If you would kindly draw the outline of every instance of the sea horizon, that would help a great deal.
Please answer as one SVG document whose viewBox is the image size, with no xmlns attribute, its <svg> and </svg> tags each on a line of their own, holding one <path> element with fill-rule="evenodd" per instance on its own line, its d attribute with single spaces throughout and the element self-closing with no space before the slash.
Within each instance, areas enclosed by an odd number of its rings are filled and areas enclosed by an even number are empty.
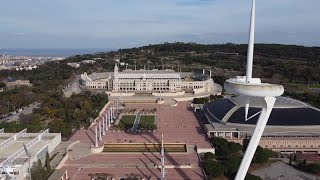
<svg viewBox="0 0 320 180">
<path fill-rule="evenodd" d="M 106 52 L 114 50 L 118 50 L 115 48 L 0 48 L 0 55 L 6 55 L 21 56 L 25 56 L 42 57 L 40 56 L 47 57 L 68 57 L 73 55 L 90 54 L 101 52 Z"/>
</svg>

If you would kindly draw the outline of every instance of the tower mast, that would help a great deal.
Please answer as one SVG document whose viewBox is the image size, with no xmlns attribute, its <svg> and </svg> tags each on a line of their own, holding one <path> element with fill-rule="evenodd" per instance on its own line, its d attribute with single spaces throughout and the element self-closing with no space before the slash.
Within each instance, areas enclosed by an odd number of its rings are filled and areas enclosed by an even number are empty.
<svg viewBox="0 0 320 180">
<path fill-rule="evenodd" d="M 254 45 L 255 35 L 255 0 L 252 0 L 252 5 L 251 16 L 250 23 L 249 38 L 249 42 L 247 56 L 246 76 L 246 82 L 249 83 L 250 83 L 252 78 L 253 60 Z"/>
</svg>

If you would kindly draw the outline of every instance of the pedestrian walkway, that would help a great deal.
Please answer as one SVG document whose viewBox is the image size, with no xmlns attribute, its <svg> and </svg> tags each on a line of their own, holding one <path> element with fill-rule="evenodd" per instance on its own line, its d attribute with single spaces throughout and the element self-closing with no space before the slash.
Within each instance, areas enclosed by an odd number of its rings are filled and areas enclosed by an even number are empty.
<svg viewBox="0 0 320 180">
<path fill-rule="evenodd" d="M 139 111 L 135 119 L 134 126 L 133 124 L 132 130 L 136 135 L 138 127 L 141 117 L 141 111 Z"/>
</svg>

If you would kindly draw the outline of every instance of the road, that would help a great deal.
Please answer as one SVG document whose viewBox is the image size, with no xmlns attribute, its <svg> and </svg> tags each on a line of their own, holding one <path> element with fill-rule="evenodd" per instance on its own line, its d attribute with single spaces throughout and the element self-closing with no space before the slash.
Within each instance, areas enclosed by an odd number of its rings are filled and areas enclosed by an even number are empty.
<svg viewBox="0 0 320 180">
<path fill-rule="evenodd" d="M 34 111 L 32 110 L 41 106 L 39 105 L 42 103 L 37 102 L 33 103 L 29 105 L 22 108 L 20 109 L 22 110 L 19 110 L 9 113 L 12 114 L 4 118 L 0 118 L 0 121 L 2 122 L 6 121 L 4 122 L 9 122 L 13 121 L 18 120 L 21 113 L 24 114 L 30 114 Z"/>
<path fill-rule="evenodd" d="M 63 89 L 64 96 L 66 97 L 70 97 L 73 93 L 78 94 L 83 90 L 80 87 L 79 81 L 80 79 L 80 75 L 76 75 L 75 79 Z"/>
</svg>

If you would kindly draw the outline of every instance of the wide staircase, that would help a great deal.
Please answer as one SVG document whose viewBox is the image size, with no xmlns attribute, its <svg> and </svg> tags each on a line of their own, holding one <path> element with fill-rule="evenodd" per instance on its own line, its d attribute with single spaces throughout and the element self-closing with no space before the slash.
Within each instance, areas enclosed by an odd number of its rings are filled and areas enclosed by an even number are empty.
<svg viewBox="0 0 320 180">
<path fill-rule="evenodd" d="M 155 143 L 142 143 L 138 144 L 104 144 L 104 148 L 103 152 L 160 152 L 161 150 L 161 144 Z M 187 153 L 187 145 L 185 144 L 164 144 L 164 148 L 165 152 Z"/>
</svg>

